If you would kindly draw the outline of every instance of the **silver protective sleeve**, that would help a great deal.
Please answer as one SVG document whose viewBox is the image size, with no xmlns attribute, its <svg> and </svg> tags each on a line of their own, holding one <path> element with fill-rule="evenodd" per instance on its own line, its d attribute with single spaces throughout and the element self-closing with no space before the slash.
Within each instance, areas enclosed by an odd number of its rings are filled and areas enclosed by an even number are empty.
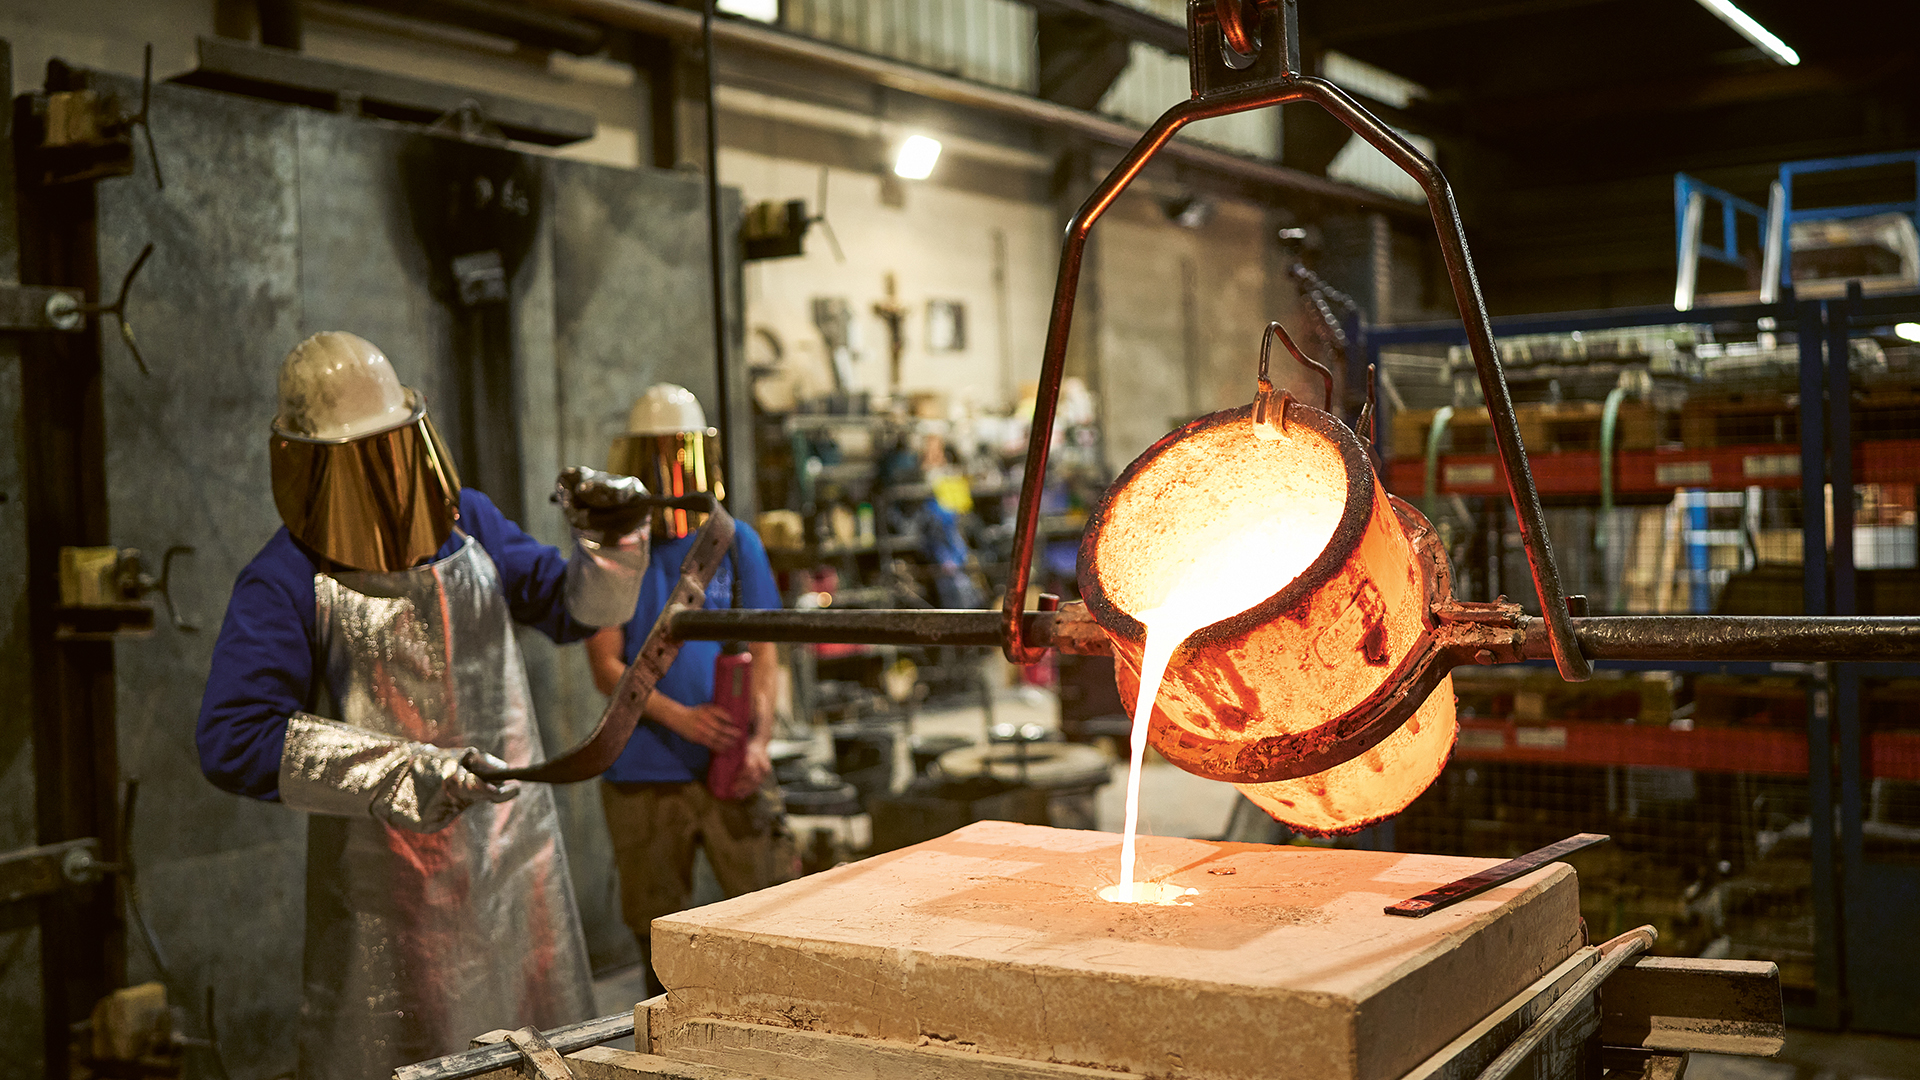
<svg viewBox="0 0 1920 1080">
<path fill-rule="evenodd" d="M 442 828 L 473 800 L 461 763 L 462 752 L 395 738 L 308 714 L 297 713 L 290 717 L 279 777 L 281 801 L 289 807 L 306 812 L 348 817 L 369 815 L 409 831 L 426 832 Z"/>
<path fill-rule="evenodd" d="M 649 550 L 646 530 L 642 528 L 612 543 L 605 543 L 578 529 L 574 529 L 574 548 L 567 567 L 565 596 L 568 610 L 574 619 L 589 626 L 604 627 L 622 625 L 634 617 L 644 573 L 648 564 Z"/>
</svg>

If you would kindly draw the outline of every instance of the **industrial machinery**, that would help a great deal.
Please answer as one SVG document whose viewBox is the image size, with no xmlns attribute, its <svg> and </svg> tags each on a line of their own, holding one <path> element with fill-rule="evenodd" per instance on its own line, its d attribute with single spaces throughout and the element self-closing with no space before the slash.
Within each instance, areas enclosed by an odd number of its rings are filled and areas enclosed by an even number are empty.
<svg viewBox="0 0 1920 1080">
<path fill-rule="evenodd" d="M 625 739 L 651 680 L 683 640 L 1000 646 L 1015 663 L 1035 663 L 1049 651 L 1117 655 L 1123 688 L 1137 666 L 1140 603 L 1125 579 L 1151 556 L 1102 547 L 1105 529 L 1140 550 L 1189 540 L 1208 523 L 1201 504 L 1269 499 L 1275 481 L 1335 477 L 1337 527 L 1308 568 L 1279 592 L 1187 638 L 1185 669 L 1149 728 L 1156 746 L 1181 767 L 1270 793 L 1290 783 L 1328 790 L 1342 770 L 1379 773 L 1387 790 L 1302 827 L 1336 833 L 1395 810 L 1429 781 L 1449 748 L 1408 748 L 1421 726 L 1451 733 L 1451 694 L 1439 692 L 1453 667 L 1549 658 L 1566 681 L 1587 680 L 1595 660 L 1843 660 L 1920 658 L 1920 617 L 1589 616 L 1583 596 L 1565 596 L 1458 213 L 1440 169 L 1335 86 L 1300 70 L 1294 0 L 1189 0 L 1191 98 L 1168 109 L 1089 197 L 1067 229 L 1027 453 L 1008 594 L 1002 610 L 725 610 L 669 605 L 588 744 L 510 775 L 570 781 Z M 398 1070 L 408 1080 L 493 1076 L 939 1075 L 997 1077 L 1140 1075 L 1401 1077 L 1675 1075 L 1688 1051 L 1773 1054 L 1784 1032 L 1773 964 L 1647 958 L 1651 927 L 1596 946 L 1585 942 L 1571 873 L 1550 849 L 1510 867 L 1428 856 L 1146 839 L 1143 860 L 1160 902 L 1111 906 L 1096 899 L 1115 838 L 987 822 L 927 843 L 656 923 L 654 948 L 668 993 L 625 1013 L 550 1032 L 492 1032 L 463 1054 Z M 1196 120 L 1299 101 L 1317 103 L 1417 180 L 1426 193 L 1543 613 L 1452 598 L 1445 554 L 1416 508 L 1385 496 L 1373 471 L 1371 409 L 1350 430 L 1336 415 L 1274 394 L 1263 364 L 1257 405 L 1202 418 L 1159 442 L 1109 491 L 1082 547 L 1083 607 L 1026 595 L 1083 249 L 1094 224 L 1176 132 Z M 1336 692 L 1307 708 L 1302 688 L 1259 684 L 1265 674 L 1231 670 L 1247 654 L 1318 657 L 1342 674 Z M 1252 454 L 1258 424 L 1283 428 L 1293 457 Z M 1183 456 L 1181 497 L 1155 467 Z M 1325 1006 L 1338 1017 L 1318 1026 L 1306 1016 Z M 697 559 L 680 590 L 701 588 Z M 1287 821 L 1278 794 L 1260 805 Z M 635 1052 L 603 1046 L 633 1034 Z"/>
</svg>

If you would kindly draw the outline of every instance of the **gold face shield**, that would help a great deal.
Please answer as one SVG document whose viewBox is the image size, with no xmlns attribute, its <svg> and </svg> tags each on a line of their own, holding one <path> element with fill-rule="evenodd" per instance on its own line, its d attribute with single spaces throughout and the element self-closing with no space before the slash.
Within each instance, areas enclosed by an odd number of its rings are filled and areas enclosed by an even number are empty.
<svg viewBox="0 0 1920 1080">
<path fill-rule="evenodd" d="M 653 495 L 664 497 L 679 497 L 699 493 L 712 493 L 717 499 L 725 496 L 720 466 L 717 430 L 710 428 L 704 430 L 648 435 L 624 435 L 613 440 L 607 471 L 639 478 Z M 655 541 L 682 538 L 698 530 L 708 516 L 704 513 L 662 508 L 652 510 L 651 535 Z"/>
<path fill-rule="evenodd" d="M 275 505 L 293 537 L 334 563 L 360 570 L 391 572 L 408 569 L 434 556 L 449 537 L 457 519 L 461 485 L 450 456 L 427 415 L 423 398 L 408 390 L 412 414 L 407 422 L 383 432 L 343 439 L 313 439 L 274 426 L 269 446 Z"/>
</svg>

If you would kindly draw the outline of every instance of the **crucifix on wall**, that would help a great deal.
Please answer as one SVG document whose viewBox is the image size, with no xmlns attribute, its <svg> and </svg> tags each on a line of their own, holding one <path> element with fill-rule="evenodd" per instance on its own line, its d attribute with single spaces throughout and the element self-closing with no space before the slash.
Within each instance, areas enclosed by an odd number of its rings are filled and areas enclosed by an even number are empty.
<svg viewBox="0 0 1920 1080">
<path fill-rule="evenodd" d="M 874 313 L 885 322 L 888 330 L 890 363 L 888 393 L 897 395 L 900 391 L 902 362 L 906 343 L 905 321 L 910 309 L 900 303 L 897 297 L 896 275 L 890 271 L 884 277 L 886 298 L 873 305 Z"/>
</svg>

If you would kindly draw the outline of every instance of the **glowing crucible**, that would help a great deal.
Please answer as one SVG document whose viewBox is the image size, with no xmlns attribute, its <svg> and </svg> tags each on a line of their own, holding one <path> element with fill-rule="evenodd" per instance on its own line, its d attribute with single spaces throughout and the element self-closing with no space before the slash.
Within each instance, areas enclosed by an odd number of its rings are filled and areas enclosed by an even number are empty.
<svg viewBox="0 0 1920 1080">
<path fill-rule="evenodd" d="M 1362 443 L 1336 417 L 1290 400 L 1281 403 L 1283 438 L 1256 437 L 1252 406 L 1210 414 L 1162 438 L 1128 467 L 1091 514 L 1080 551 L 1079 585 L 1089 611 L 1111 639 L 1122 700 L 1136 700 L 1145 662 L 1167 655 L 1164 643 L 1149 650 L 1150 628 L 1176 636 L 1144 738 L 1168 760 L 1193 773 L 1233 783 L 1270 815 L 1299 831 L 1326 835 L 1357 830 L 1400 812 L 1437 778 L 1455 742 L 1454 696 L 1447 678 L 1382 741 L 1356 737 L 1430 626 L 1429 605 L 1446 592 L 1445 571 L 1416 556 L 1416 542 L 1432 529 L 1412 506 L 1384 494 Z"/>
</svg>

